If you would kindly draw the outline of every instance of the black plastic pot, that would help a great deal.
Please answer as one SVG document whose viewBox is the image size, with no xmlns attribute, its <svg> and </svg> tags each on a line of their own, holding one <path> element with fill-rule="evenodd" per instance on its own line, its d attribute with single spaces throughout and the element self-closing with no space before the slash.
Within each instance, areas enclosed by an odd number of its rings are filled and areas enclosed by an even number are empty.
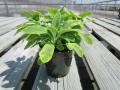
<svg viewBox="0 0 120 90">
<path fill-rule="evenodd" d="M 68 74 L 70 67 L 72 59 L 72 53 L 70 52 L 55 52 L 51 61 L 47 63 L 46 62 L 46 66 L 47 72 L 49 76 L 57 78 L 58 77 L 62 77 Z"/>
</svg>

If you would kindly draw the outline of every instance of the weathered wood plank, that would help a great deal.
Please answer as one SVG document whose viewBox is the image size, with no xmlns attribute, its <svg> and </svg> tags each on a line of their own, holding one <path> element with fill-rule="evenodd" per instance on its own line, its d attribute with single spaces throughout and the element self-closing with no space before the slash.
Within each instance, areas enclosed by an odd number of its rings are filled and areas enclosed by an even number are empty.
<svg viewBox="0 0 120 90">
<path fill-rule="evenodd" d="M 108 30 L 98 25 L 91 22 L 92 23 L 88 22 L 90 23 L 86 23 L 86 26 L 91 30 L 92 30 L 100 37 L 108 43 L 115 49 L 120 53 L 120 42 L 119 44 L 120 40 L 120 37 L 116 35 Z"/>
<path fill-rule="evenodd" d="M 107 23 L 114 25 L 118 27 L 120 27 L 120 23 L 107 19 L 103 18 L 96 18 Z"/>
<path fill-rule="evenodd" d="M 84 52 L 86 60 L 93 74 L 95 79 L 97 82 L 99 86 L 100 90 L 119 90 L 120 88 L 120 62 L 110 51 L 103 46 L 104 45 L 100 43 L 102 42 L 100 42 L 95 38 L 93 37 L 94 42 L 93 45 L 90 46 L 83 43 L 82 44 L 83 49 L 84 47 Z"/>
<path fill-rule="evenodd" d="M 17 17 L 1 17 L 0 15 L 0 20 L 6 21 L 7 20 L 8 20 L 15 18 L 19 18 Z"/>
<path fill-rule="evenodd" d="M 9 17 L 3 18 L 0 17 L 0 22 L 2 22 L 14 19 L 13 17 Z"/>
<path fill-rule="evenodd" d="M 21 17 L 19 18 L 9 18 L 11 19 L 7 18 L 8 19 L 0 22 L 0 27 L 13 23 L 22 19 L 24 18 Z"/>
<path fill-rule="evenodd" d="M 0 35 L 2 35 L 10 31 L 15 30 L 16 26 L 24 22 L 26 22 L 26 20 L 25 19 L 21 19 L 21 20 L 14 22 L 10 24 L 6 25 L 3 27 L 4 26 L 0 27 Z"/>
<path fill-rule="evenodd" d="M 57 86 L 58 84 L 58 89 L 56 90 L 66 90 L 64 87 L 64 79 L 62 78 L 57 78 L 58 82 Z"/>
<path fill-rule="evenodd" d="M 96 24 L 97 24 L 113 32 L 117 34 L 118 35 L 120 35 L 120 28 L 115 26 L 102 21 L 98 20 L 94 18 Z M 91 19 L 90 17 L 89 19 Z"/>
<path fill-rule="evenodd" d="M 79 76 L 78 73 L 75 61 L 75 59 L 73 58 L 69 74 L 66 76 L 62 78 L 57 78 L 57 79 L 49 77 L 46 72 L 46 70 L 45 65 L 41 65 L 39 70 L 34 84 L 32 90 L 82 90 L 82 89 Z"/>
<path fill-rule="evenodd" d="M 63 78 L 64 80 L 64 89 L 67 90 L 82 90 L 82 85 L 81 87 L 80 79 L 78 73 L 78 71 L 76 65 L 75 58 L 73 57 L 71 66 L 70 71 L 70 72 L 67 76 Z"/>
<path fill-rule="evenodd" d="M 120 20 L 119 19 L 107 18 L 107 19 L 120 23 Z"/>
<path fill-rule="evenodd" d="M 1 67 L 0 72 L 0 90 L 14 90 L 18 89 L 18 86 L 20 89 L 19 85 L 21 84 L 22 80 L 24 77 L 30 65 L 34 62 L 37 55 L 37 53 L 39 49 L 38 45 L 37 47 L 36 45 L 35 47 L 24 50 L 24 47 L 26 43 L 22 41 L 20 41 L 17 45 L 12 48 L 5 54 L 0 58 L 0 69 Z"/>
<path fill-rule="evenodd" d="M 23 33 L 19 33 L 15 35 L 16 31 L 17 30 L 13 30 L 13 31 L 7 33 L 1 36 L 0 37 L 0 53 L 11 46 L 13 44 L 20 38 L 22 37 Z"/>
<path fill-rule="evenodd" d="M 36 79 L 33 86 L 32 90 L 57 90 L 57 79 L 49 77 L 47 74 L 46 70 L 45 65 L 41 65 L 38 72 Z"/>
</svg>

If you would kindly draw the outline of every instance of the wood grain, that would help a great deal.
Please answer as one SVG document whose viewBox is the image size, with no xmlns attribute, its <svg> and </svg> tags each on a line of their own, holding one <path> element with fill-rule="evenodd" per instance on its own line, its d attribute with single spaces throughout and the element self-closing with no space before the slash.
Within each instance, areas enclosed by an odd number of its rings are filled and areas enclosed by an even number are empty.
<svg viewBox="0 0 120 90">
<path fill-rule="evenodd" d="M 23 33 L 19 33 L 15 35 L 16 31 L 17 30 L 12 30 L 12 31 L 5 34 L 1 36 L 0 37 L 0 53 L 6 49 L 10 47 L 12 46 L 10 45 L 13 45 L 18 39 L 22 37 Z"/>
<path fill-rule="evenodd" d="M 107 23 L 114 25 L 118 27 L 120 27 L 120 23 L 114 21 L 104 18 L 96 18 Z"/>
<path fill-rule="evenodd" d="M 19 85 L 21 84 L 22 80 L 26 74 L 27 71 L 28 73 L 29 66 L 34 62 L 37 55 L 37 53 L 39 49 L 38 45 L 37 47 L 36 45 L 35 47 L 24 50 L 24 48 L 26 44 L 26 42 L 22 41 L 21 41 L 12 48 L 5 54 L 0 58 L 0 69 L 1 67 L 0 72 L 0 90 L 14 90 L 18 89 Z"/>
<path fill-rule="evenodd" d="M 24 18 L 21 17 L 19 18 L 12 18 L 8 19 L 7 17 L 7 20 L 1 21 L 0 26 L 0 27 L 4 26 L 3 27 L 6 25 L 13 23 L 22 19 Z"/>
<path fill-rule="evenodd" d="M 101 90 L 119 90 L 120 88 L 120 62 L 108 49 L 103 46 L 104 45 L 100 43 L 102 42 L 100 42 L 94 37 L 93 36 L 94 44 L 90 46 L 91 45 L 87 45 L 83 43 L 82 42 L 82 46 L 84 49 L 84 54 L 87 62 L 93 74 L 95 79 L 97 82 L 100 89 Z"/>
<path fill-rule="evenodd" d="M 107 18 L 107 19 L 120 23 L 120 20 L 119 19 Z"/>
<path fill-rule="evenodd" d="M 20 19 L 16 21 L 9 24 L 7 24 L 4 26 L 0 27 L 0 35 L 2 35 L 8 32 L 16 29 L 16 26 L 22 23 L 26 22 L 27 21 L 23 18 L 21 19 Z"/>
<path fill-rule="evenodd" d="M 96 24 L 97 24 L 113 32 L 118 35 L 120 35 L 120 28 L 114 25 L 109 24 L 105 22 L 98 20 L 94 18 Z M 91 19 L 93 18 L 88 18 Z"/>
<path fill-rule="evenodd" d="M 102 27 L 98 25 L 91 22 L 92 23 L 86 23 L 86 25 L 89 29 L 94 31 L 95 33 L 96 34 L 109 44 L 116 50 L 120 53 L 120 36 L 117 35 Z"/>
</svg>

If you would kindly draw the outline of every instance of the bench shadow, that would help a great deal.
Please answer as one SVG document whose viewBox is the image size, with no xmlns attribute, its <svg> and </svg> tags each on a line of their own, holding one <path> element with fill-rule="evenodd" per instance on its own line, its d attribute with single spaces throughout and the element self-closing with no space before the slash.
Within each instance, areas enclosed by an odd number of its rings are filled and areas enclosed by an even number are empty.
<svg viewBox="0 0 120 90">
<path fill-rule="evenodd" d="M 33 60 L 33 56 L 32 56 L 28 58 L 27 58 L 24 56 L 20 57 L 17 57 L 16 60 L 10 60 L 4 63 L 3 68 L 5 68 L 3 72 L 1 73 L 0 74 L 0 78 L 2 81 L 2 85 L 0 85 L 4 88 L 14 88 L 15 90 L 15 87 L 19 85 L 21 81 L 22 78 L 23 80 L 23 76 L 27 70 L 29 65 L 32 61 Z"/>
<path fill-rule="evenodd" d="M 37 84 L 36 84 L 37 86 L 35 86 L 35 88 L 33 88 L 33 90 L 37 90 L 39 88 L 39 90 L 52 90 L 53 88 L 57 87 L 58 80 L 56 78 L 52 78 L 52 77 L 48 76 L 47 71 L 46 71 L 45 65 L 43 65 L 40 67 L 41 69 L 40 69 L 40 73 L 39 74 L 40 75 L 38 79 Z M 52 86 L 50 87 L 50 86 Z M 52 88 L 51 88 L 52 87 Z"/>
</svg>

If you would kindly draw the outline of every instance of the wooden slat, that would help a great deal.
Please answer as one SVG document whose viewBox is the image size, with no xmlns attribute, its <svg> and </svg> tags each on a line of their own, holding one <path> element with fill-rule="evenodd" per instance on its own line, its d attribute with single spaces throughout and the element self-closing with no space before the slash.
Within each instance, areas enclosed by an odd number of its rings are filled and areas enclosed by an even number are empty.
<svg viewBox="0 0 120 90">
<path fill-rule="evenodd" d="M 46 72 L 46 70 L 45 65 L 41 65 L 38 72 L 36 79 L 33 86 L 32 90 L 57 90 L 57 79 L 49 77 Z"/>
<path fill-rule="evenodd" d="M 120 35 L 120 28 L 115 26 L 102 21 L 95 19 L 94 19 L 96 24 L 98 24 L 107 29 L 108 29 L 113 32 L 119 35 Z M 89 19 L 91 19 L 90 17 Z"/>
<path fill-rule="evenodd" d="M 1 36 L 0 37 L 0 53 L 11 46 L 13 44 L 20 38 L 21 38 L 23 34 L 21 33 L 19 33 L 15 35 L 16 31 L 17 30 L 13 30 L 13 31 L 7 33 Z"/>
<path fill-rule="evenodd" d="M 64 79 L 62 78 L 58 78 L 57 77 L 58 82 L 57 86 L 58 84 L 58 89 L 56 90 L 67 90 L 65 89 L 64 88 Z M 82 89 L 81 88 L 81 90 L 82 90 Z"/>
<path fill-rule="evenodd" d="M 114 25 L 118 27 L 120 27 L 120 23 L 107 19 L 103 18 L 96 18 L 107 23 Z"/>
<path fill-rule="evenodd" d="M 1 18 L 0 16 L 0 24 L 11 21 L 17 19 L 26 19 L 23 17 L 9 17 Z"/>
<path fill-rule="evenodd" d="M 25 19 L 21 19 L 21 20 L 14 22 L 10 24 L 6 25 L 3 27 L 4 26 L 0 27 L 0 35 L 2 35 L 10 31 L 15 30 L 16 26 L 22 23 L 26 22 L 26 20 Z"/>
<path fill-rule="evenodd" d="M 77 67 L 76 66 L 75 59 L 73 56 L 72 62 L 71 69 L 70 67 L 70 72 L 67 76 L 63 78 L 64 80 L 64 86 L 65 90 L 82 90 L 81 84 L 80 83 L 80 79 L 78 73 Z"/>
<path fill-rule="evenodd" d="M 66 76 L 62 78 L 57 78 L 57 79 L 49 77 L 46 72 L 46 70 L 45 65 L 40 66 L 40 69 L 39 70 L 34 84 L 32 90 L 82 90 L 81 83 L 80 85 L 80 80 L 77 69 L 74 57 L 73 58 L 69 74 Z"/>
<path fill-rule="evenodd" d="M 5 20 L 14 18 L 16 17 L 1 17 L 0 15 L 0 20 Z"/>
<path fill-rule="evenodd" d="M 7 17 L 8 20 L 1 21 L 0 23 L 0 27 L 7 25 L 20 20 L 24 18 L 16 18 L 8 19 Z"/>
<path fill-rule="evenodd" d="M 120 23 L 120 20 L 119 19 L 107 18 L 107 19 Z"/>
<path fill-rule="evenodd" d="M 97 82 L 100 89 L 101 90 L 119 90 L 120 88 L 120 62 L 110 51 L 109 53 L 109 50 L 104 47 L 102 43 L 101 45 L 101 41 L 100 43 L 96 38 L 93 37 L 94 42 L 93 45 L 90 46 L 82 43 L 82 47 L 84 48 L 84 52 L 86 60 L 93 74 L 95 79 Z"/>
<path fill-rule="evenodd" d="M 15 90 L 19 88 L 20 89 L 19 85 L 21 84 L 22 80 L 24 77 L 26 73 L 27 71 L 28 73 L 29 66 L 34 62 L 37 55 L 37 53 L 39 49 L 38 45 L 37 47 L 36 45 L 35 47 L 24 50 L 25 45 L 26 43 L 22 41 L 20 41 L 17 45 L 12 48 L 5 54 L 0 58 L 0 90 Z"/>
<path fill-rule="evenodd" d="M 10 17 L 2 18 L 0 16 L 0 22 L 2 22 L 14 19 L 14 17 Z"/>
<path fill-rule="evenodd" d="M 112 46 L 114 47 L 112 48 L 115 48 L 120 54 L 120 42 L 119 44 L 120 40 L 120 37 L 106 29 L 102 27 L 91 22 L 92 23 L 86 23 L 86 26 L 91 30 L 92 30 L 100 37 Z"/>
</svg>

